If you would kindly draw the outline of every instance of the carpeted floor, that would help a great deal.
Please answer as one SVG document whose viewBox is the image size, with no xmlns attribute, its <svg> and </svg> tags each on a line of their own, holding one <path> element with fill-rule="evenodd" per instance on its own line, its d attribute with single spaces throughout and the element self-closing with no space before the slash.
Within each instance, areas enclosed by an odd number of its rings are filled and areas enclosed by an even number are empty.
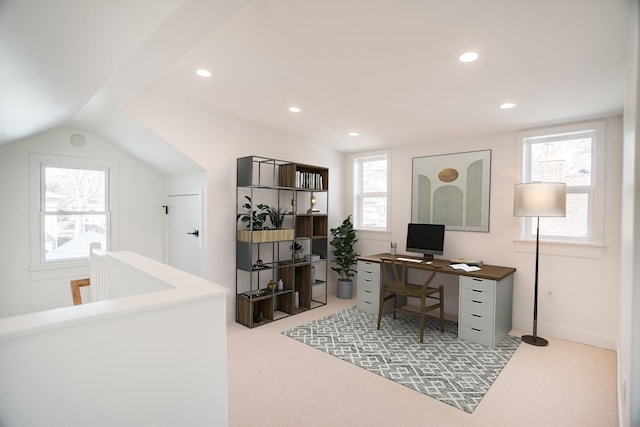
<svg viewBox="0 0 640 427">
<path fill-rule="evenodd" d="M 444 333 L 440 333 L 438 319 L 427 317 L 424 344 L 419 343 L 419 318 L 398 312 L 396 320 L 390 312 L 383 316 L 381 330 L 377 331 L 377 316 L 361 312 L 353 307 L 329 316 L 286 330 L 283 334 L 327 353 L 469 413 L 471 414 L 520 344 L 520 338 L 507 337 L 495 348 L 457 339 L 457 324 L 446 320 Z"/>
</svg>

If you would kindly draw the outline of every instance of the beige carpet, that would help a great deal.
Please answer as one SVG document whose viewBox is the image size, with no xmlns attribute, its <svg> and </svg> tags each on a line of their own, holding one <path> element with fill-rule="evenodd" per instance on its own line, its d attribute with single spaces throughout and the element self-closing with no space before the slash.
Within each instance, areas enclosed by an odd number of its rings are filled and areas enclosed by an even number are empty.
<svg viewBox="0 0 640 427">
<path fill-rule="evenodd" d="M 545 336 L 550 342 L 549 347 L 520 346 L 473 413 L 469 414 L 355 366 L 282 335 L 284 330 L 355 305 L 355 300 L 340 300 L 331 295 L 327 306 L 253 329 L 232 322 L 228 326 L 229 402 L 229 426 L 457 426 L 591 426 L 604 427 L 617 425 L 616 374 L 616 356 L 614 352 Z M 523 331 L 512 331 L 518 335 Z"/>
</svg>

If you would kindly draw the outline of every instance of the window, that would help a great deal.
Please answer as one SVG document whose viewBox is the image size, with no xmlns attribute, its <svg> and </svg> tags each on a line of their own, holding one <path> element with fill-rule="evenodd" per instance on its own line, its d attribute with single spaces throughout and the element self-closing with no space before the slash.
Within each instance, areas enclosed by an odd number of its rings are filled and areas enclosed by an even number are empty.
<svg viewBox="0 0 640 427">
<path fill-rule="evenodd" d="M 93 242 L 100 242 L 103 248 L 108 248 L 110 231 L 110 194 L 112 166 L 109 162 L 54 156 L 32 155 L 32 195 L 34 203 L 32 218 L 32 268 L 67 265 L 71 262 L 87 260 L 89 253 L 89 245 Z"/>
<path fill-rule="evenodd" d="M 388 182 L 389 178 L 388 167 L 388 154 L 384 154 L 365 157 L 356 157 L 354 160 L 354 180 L 355 186 L 354 190 L 355 194 L 354 203 L 354 220 L 355 228 L 360 229 L 364 229 L 386 231 L 388 226 Z"/>
<path fill-rule="evenodd" d="M 581 242 L 593 242 L 601 239 L 597 218 L 602 218 L 598 213 L 601 209 L 598 203 L 603 204 L 597 198 L 599 187 L 596 179 L 598 175 L 598 163 L 603 156 L 598 155 L 604 143 L 604 123 L 598 122 L 530 132 L 521 136 L 522 150 L 522 182 L 564 182 L 567 186 L 567 206 L 566 217 L 558 218 L 540 218 L 540 237 L 549 240 Z M 524 218 L 522 238 L 535 238 L 536 218 Z"/>
</svg>

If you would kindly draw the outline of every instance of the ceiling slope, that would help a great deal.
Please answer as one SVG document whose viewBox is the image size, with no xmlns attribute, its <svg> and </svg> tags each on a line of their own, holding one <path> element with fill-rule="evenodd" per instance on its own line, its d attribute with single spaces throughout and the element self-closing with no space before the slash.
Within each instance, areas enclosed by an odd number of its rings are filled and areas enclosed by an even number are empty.
<svg viewBox="0 0 640 427">
<path fill-rule="evenodd" d="M 116 126 L 128 104 L 145 105 L 145 100 L 164 97 L 272 128 L 343 152 L 403 144 L 425 143 L 622 113 L 630 0 L 577 0 L 522 2 L 507 0 L 460 0 L 445 2 L 438 0 L 251 0 L 115 0 L 111 1 L 85 0 L 2 0 L 0 4 L 0 145 L 64 123 L 88 130 L 107 123 Z M 459 63 L 458 56 L 469 49 L 479 52 L 479 60 L 470 64 Z M 209 67 L 214 75 L 206 84 L 194 75 L 195 68 Z M 116 142 L 124 148 L 137 142 L 118 131 L 121 139 Z M 501 111 L 497 105 L 509 101 L 518 104 L 513 110 Z M 295 103 L 303 112 L 292 115 L 286 109 Z M 346 135 L 352 130 L 361 133 L 357 138 Z M 167 141 L 179 148 L 179 141 Z"/>
</svg>

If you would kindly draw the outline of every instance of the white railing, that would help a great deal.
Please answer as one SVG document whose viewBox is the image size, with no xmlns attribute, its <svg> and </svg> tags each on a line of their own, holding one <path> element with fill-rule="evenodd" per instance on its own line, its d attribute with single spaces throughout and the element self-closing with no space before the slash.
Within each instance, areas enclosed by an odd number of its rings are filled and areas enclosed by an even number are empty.
<svg viewBox="0 0 640 427">
<path fill-rule="evenodd" d="M 101 249 L 101 244 L 96 242 L 90 244 L 90 260 L 89 264 L 90 280 L 90 302 L 104 301 L 108 299 L 108 279 L 106 262 L 106 252 Z"/>
<path fill-rule="evenodd" d="M 97 300 L 109 296 L 106 300 L 0 319 L 0 427 L 59 425 L 74 427 L 185 425 L 192 426 L 227 425 L 226 301 L 227 288 L 131 252 L 101 252 L 95 248 L 92 252 L 91 287 L 100 282 Z"/>
</svg>

